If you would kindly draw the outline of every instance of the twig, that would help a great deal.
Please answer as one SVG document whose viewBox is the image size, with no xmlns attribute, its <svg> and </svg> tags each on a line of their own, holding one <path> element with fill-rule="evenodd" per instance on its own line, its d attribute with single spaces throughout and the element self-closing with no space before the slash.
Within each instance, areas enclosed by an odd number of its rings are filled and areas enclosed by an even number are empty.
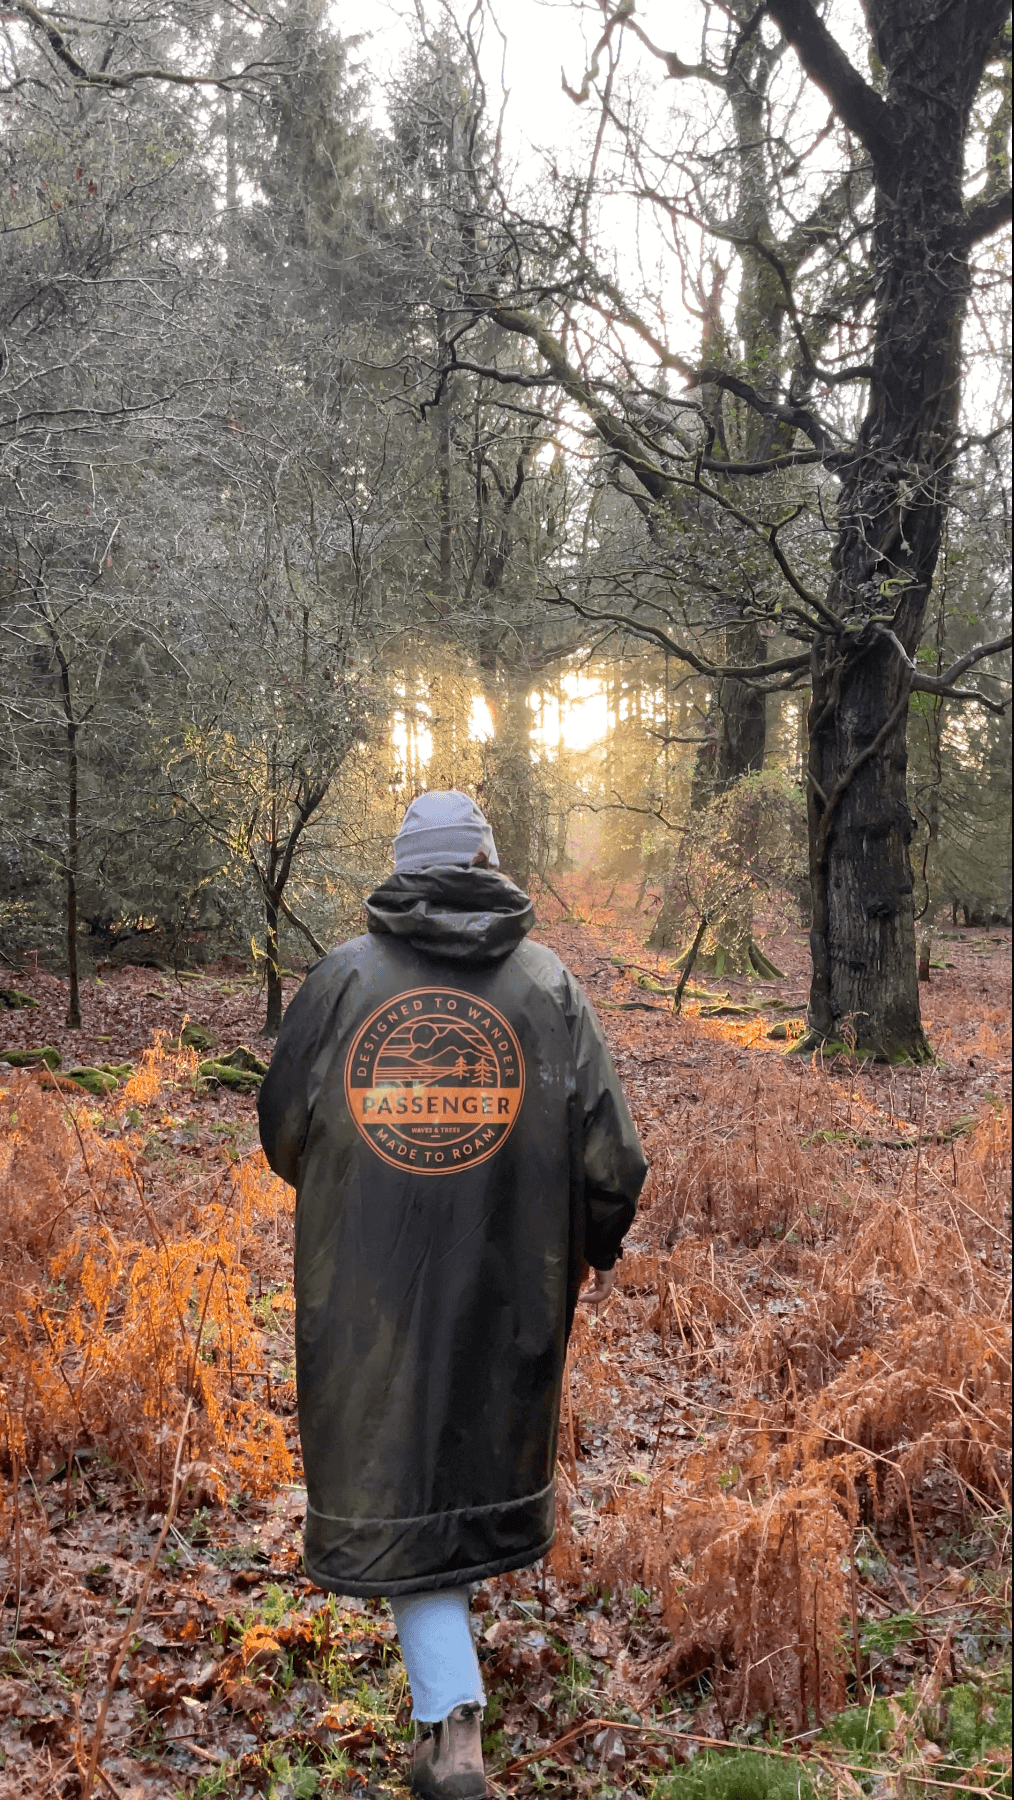
<svg viewBox="0 0 1014 1800">
<path fill-rule="evenodd" d="M 11 1450 L 14 1521 L 14 1538 L 16 1597 L 15 1614 L 11 1642 L 11 1649 L 16 1645 L 19 1630 L 22 1604 L 23 1580 L 22 1563 L 22 1540 L 20 1502 L 20 1482 L 21 1478 L 20 1459 L 17 1451 L 13 1449 L 13 1421 L 8 1410 Z"/>
<path fill-rule="evenodd" d="M 180 1471 L 183 1449 L 193 1403 L 192 1394 L 187 1402 L 178 1438 L 174 1465 L 171 1498 L 158 1539 L 151 1554 L 133 1610 L 111 1659 L 106 1686 L 95 1722 L 91 1753 L 87 1767 L 81 1769 L 82 1779 L 80 1800 L 90 1800 L 97 1775 L 111 1788 L 109 1780 L 99 1768 L 99 1762 L 110 1701 L 128 1648 L 143 1614 L 153 1574 L 170 1530 L 182 1490 Z M 79 1769 L 82 1762 L 78 1753 Z"/>
<path fill-rule="evenodd" d="M 566 1383 L 568 1422 L 568 1447 L 570 1474 L 575 1494 L 578 1490 L 578 1477 L 576 1457 L 577 1442 L 574 1419 L 574 1408 L 572 1374 L 569 1358 L 566 1367 Z"/>
<path fill-rule="evenodd" d="M 654 1447 L 649 1465 L 649 1471 L 653 1468 L 658 1454 L 665 1415 L 670 1402 L 670 1397 L 667 1392 L 662 1399 Z M 662 1311 L 660 1307 L 660 1317 Z"/>
<path fill-rule="evenodd" d="M 673 998 L 673 1012 L 674 1016 L 680 1013 L 684 991 L 709 923 L 709 915 L 705 912 L 701 916 L 693 943 L 684 963 Z"/>
<path fill-rule="evenodd" d="M 1005 1228 L 990 1221 L 977 1211 L 955 1190 L 952 1197 L 967 1210 L 981 1224 L 989 1230 L 995 1233 L 1004 1243 L 1008 1240 Z"/>
<path fill-rule="evenodd" d="M 899 1465 L 897 1471 L 903 1485 L 911 1532 L 915 1565 L 920 1595 L 920 1610 L 924 1610 L 926 1602 L 926 1588 L 921 1558 L 918 1544 L 916 1526 L 909 1485 Z"/>
<path fill-rule="evenodd" d="M 538 878 L 540 882 L 551 894 L 563 910 L 564 918 L 568 921 L 573 920 L 573 909 L 569 904 L 559 893 L 546 875 L 542 874 Z"/>
<path fill-rule="evenodd" d="M 188 1385 L 191 1391 L 191 1402 L 195 1387 L 197 1364 L 207 1312 L 216 1275 L 220 1268 L 225 1278 L 225 1268 L 220 1254 L 217 1253 L 205 1297 L 194 1346 L 193 1356 L 188 1376 Z"/>
<path fill-rule="evenodd" d="M 849 1560 L 850 1584 L 850 1604 L 856 1686 L 862 1681 L 862 1658 L 858 1619 L 857 1584 L 855 1558 L 854 1553 Z"/>
<path fill-rule="evenodd" d="M 798 1761 L 798 1755 L 761 1744 L 737 1744 L 728 1740 L 648 1724 L 636 1725 L 615 1719 L 593 1718 L 574 1727 L 553 1743 L 523 1757 L 515 1759 L 499 1772 L 500 1779 L 504 1779 L 517 1773 L 534 1762 L 545 1759 L 580 1738 L 599 1729 L 613 1729 L 623 1736 L 636 1736 L 649 1735 L 694 1743 L 709 1748 L 728 1750 L 737 1748 L 750 1750 L 779 1760 Z M 831 1767 L 849 1767 L 824 1758 Z"/>
<path fill-rule="evenodd" d="M 910 1595 L 903 1584 L 899 1575 L 869 1526 L 863 1526 L 863 1533 L 874 1545 L 890 1576 L 902 1597 L 905 1610 L 911 1612 L 917 1610 Z M 871 1453 L 879 1460 L 883 1461 L 896 1470 L 898 1466 L 886 1457 L 876 1457 L 876 1453 Z"/>
<path fill-rule="evenodd" d="M 596 1728 L 614 1726 L 619 1729 L 617 1722 L 612 1720 L 591 1719 L 573 1728 L 552 1744 L 521 1758 L 516 1758 L 498 1773 L 502 1779 L 514 1774 L 534 1762 L 542 1760 Z"/>
<path fill-rule="evenodd" d="M 726 1751 L 739 1750 L 799 1764 L 800 1754 L 757 1743 L 743 1743 L 652 1725 L 636 1725 L 615 1719 L 594 1718 L 583 1722 L 549 1745 L 522 1758 L 516 1758 L 498 1773 L 500 1781 L 512 1776 L 531 1764 L 549 1757 L 578 1739 L 597 1729 L 613 1729 L 622 1737 L 647 1735 L 697 1744 L 704 1747 Z M 813 1753 L 821 1768 L 852 1776 L 856 1770 L 865 1771 L 862 1762 L 855 1765 L 831 1757 L 815 1746 Z M 954 1783 L 918 1774 L 906 1768 L 905 1777 L 928 1787 L 938 1787 L 953 1793 Z M 996 1790 L 984 1787 L 962 1787 L 960 1793 L 983 1796 L 985 1800 L 995 1800 Z"/>
<path fill-rule="evenodd" d="M 125 1800 L 121 1790 L 117 1787 L 108 1774 L 103 1768 L 98 1767 L 96 1771 L 97 1777 L 104 1785 L 113 1797 L 113 1800 Z"/>
</svg>

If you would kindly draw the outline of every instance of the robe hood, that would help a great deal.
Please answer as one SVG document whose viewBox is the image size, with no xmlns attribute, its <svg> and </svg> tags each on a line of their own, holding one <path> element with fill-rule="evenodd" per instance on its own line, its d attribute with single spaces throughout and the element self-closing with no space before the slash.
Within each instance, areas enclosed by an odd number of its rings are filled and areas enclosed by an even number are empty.
<svg viewBox="0 0 1014 1800">
<path fill-rule="evenodd" d="M 478 964 L 498 961 L 514 951 L 534 925 L 534 908 L 531 899 L 507 879 L 488 869 L 449 867 L 393 874 L 370 895 L 366 904 L 369 933 L 395 936 L 415 950 L 459 963 Z"/>
</svg>

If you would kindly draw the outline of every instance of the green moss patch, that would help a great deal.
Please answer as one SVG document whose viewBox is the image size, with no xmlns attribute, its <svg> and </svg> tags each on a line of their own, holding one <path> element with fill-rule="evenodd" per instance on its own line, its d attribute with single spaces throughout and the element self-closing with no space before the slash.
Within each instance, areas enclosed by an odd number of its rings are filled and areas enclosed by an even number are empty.
<svg viewBox="0 0 1014 1800">
<path fill-rule="evenodd" d="M 206 1092 L 217 1086 L 225 1087 L 242 1092 L 253 1092 L 257 1090 L 267 1072 L 268 1064 L 247 1046 L 241 1045 L 220 1058 L 204 1060 L 198 1065 L 197 1092 Z"/>
<path fill-rule="evenodd" d="M 15 1067 L 44 1066 L 52 1071 L 61 1068 L 61 1058 L 59 1052 L 50 1046 L 21 1049 L 7 1049 L 0 1052 L 0 1057 Z"/>
<path fill-rule="evenodd" d="M 745 1749 L 726 1752 L 705 1752 L 688 1765 L 660 1779 L 654 1790 L 653 1800 L 814 1800 L 815 1790 L 801 1762 Z"/>
<path fill-rule="evenodd" d="M 95 1096 L 99 1097 L 114 1091 L 119 1084 L 119 1076 L 101 1067 L 83 1066 L 66 1071 L 65 1079 Z"/>
</svg>

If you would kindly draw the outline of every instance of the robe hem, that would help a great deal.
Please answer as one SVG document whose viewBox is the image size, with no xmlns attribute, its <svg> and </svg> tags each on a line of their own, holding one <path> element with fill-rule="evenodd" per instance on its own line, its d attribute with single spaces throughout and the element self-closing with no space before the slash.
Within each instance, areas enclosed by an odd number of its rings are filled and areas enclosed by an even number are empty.
<svg viewBox="0 0 1014 1800">
<path fill-rule="evenodd" d="M 407 1576 L 399 1579 L 382 1581 L 366 1581 L 335 1575 L 314 1567 L 308 1559 L 303 1559 L 308 1577 L 325 1591 L 357 1598 L 383 1597 L 437 1591 L 442 1589 L 460 1587 L 524 1567 L 540 1560 L 552 1548 L 556 1535 L 555 1530 L 540 1544 L 508 1556 L 488 1560 L 470 1567 L 457 1567 L 424 1576 Z"/>
<path fill-rule="evenodd" d="M 306 1514 L 336 1524 L 355 1528 L 366 1526 L 400 1527 L 419 1524 L 434 1519 L 448 1519 L 466 1515 L 473 1516 L 537 1504 L 555 1491 L 555 1475 L 542 1489 L 510 1499 L 477 1505 L 469 1505 L 452 1509 L 443 1509 L 438 1512 L 402 1517 L 357 1515 L 353 1516 L 333 1515 L 319 1510 L 307 1503 Z"/>
</svg>

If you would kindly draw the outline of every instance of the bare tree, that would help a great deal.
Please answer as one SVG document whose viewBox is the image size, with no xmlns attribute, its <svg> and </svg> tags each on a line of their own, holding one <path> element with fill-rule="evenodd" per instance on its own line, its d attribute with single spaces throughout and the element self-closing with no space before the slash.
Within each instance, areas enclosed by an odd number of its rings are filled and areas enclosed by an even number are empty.
<svg viewBox="0 0 1014 1800">
<path fill-rule="evenodd" d="M 743 457 L 734 460 L 711 435 L 675 430 L 661 442 L 656 418 L 645 420 L 646 383 L 598 354 L 574 354 L 550 320 L 563 283 L 540 282 L 514 257 L 513 288 L 469 296 L 475 311 L 536 348 L 541 369 L 584 416 L 659 528 L 681 525 L 688 505 L 706 505 L 773 558 L 781 581 L 744 597 L 743 610 L 783 638 L 785 653 L 754 662 L 718 661 L 678 636 L 659 602 L 589 606 L 563 593 L 587 618 L 633 630 L 712 678 L 767 689 L 810 682 L 807 777 L 813 971 L 806 1048 L 850 1038 L 864 1054 L 922 1059 L 929 1055 L 919 1014 L 905 745 L 910 695 L 924 691 L 994 708 L 1003 704 L 985 688 L 964 688 L 963 674 L 1010 644 L 1009 636 L 974 645 L 934 675 L 915 662 L 961 441 L 962 342 L 974 247 L 1009 221 L 1009 8 L 1000 0 L 965 0 L 941 12 L 926 0 L 868 0 L 866 44 L 876 85 L 861 76 L 809 0 L 770 0 L 706 42 L 699 65 L 650 45 L 672 79 L 731 93 L 739 60 L 756 34 L 778 29 L 814 89 L 831 104 L 832 121 L 818 133 L 790 113 L 766 124 L 779 207 L 787 217 L 815 213 L 808 150 L 836 133 L 842 168 L 793 264 L 756 219 L 750 250 L 773 271 L 797 352 L 791 370 L 746 369 L 727 358 L 691 365 L 587 258 L 572 268 L 565 298 L 568 314 L 596 315 L 643 345 L 664 381 L 679 374 L 690 388 L 684 408 L 708 388 L 732 397 L 765 427 Z M 820 470 L 822 482 L 809 497 L 816 512 L 828 474 L 839 484 L 829 574 L 808 580 L 798 509 L 749 507 L 729 495 L 729 476 L 763 480 L 789 468 Z M 595 59 L 576 98 L 588 97 L 596 83 L 599 59 L 617 34 L 639 29 L 626 5 L 608 10 Z M 979 131 L 975 105 L 986 115 L 984 172 L 979 190 L 966 202 L 965 169 Z M 685 187 L 670 196 L 670 207 L 709 225 Z M 829 241 L 835 255 L 822 280 L 814 278 L 814 256 Z M 864 398 L 853 430 L 840 396 L 853 390 Z M 679 418 L 663 384 L 654 397 Z"/>
</svg>

